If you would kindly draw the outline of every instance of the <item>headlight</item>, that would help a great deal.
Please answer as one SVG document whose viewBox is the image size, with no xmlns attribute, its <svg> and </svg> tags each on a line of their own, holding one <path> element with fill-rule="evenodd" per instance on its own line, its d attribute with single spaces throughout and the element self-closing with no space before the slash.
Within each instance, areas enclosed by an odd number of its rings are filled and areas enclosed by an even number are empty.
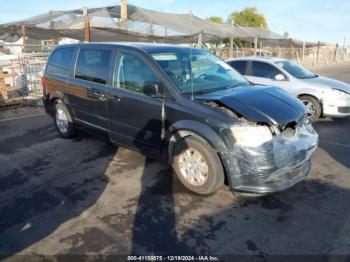
<svg viewBox="0 0 350 262">
<path fill-rule="evenodd" d="M 256 147 L 260 146 L 265 143 L 272 140 L 273 138 L 272 134 L 270 130 L 267 126 L 232 126 L 231 129 L 233 135 L 238 144 L 245 146 L 252 147 Z"/>
<path fill-rule="evenodd" d="M 332 95 L 334 95 L 338 97 L 345 98 L 350 98 L 350 94 L 344 91 L 337 89 L 331 89 L 331 91 L 330 91 Z"/>
</svg>

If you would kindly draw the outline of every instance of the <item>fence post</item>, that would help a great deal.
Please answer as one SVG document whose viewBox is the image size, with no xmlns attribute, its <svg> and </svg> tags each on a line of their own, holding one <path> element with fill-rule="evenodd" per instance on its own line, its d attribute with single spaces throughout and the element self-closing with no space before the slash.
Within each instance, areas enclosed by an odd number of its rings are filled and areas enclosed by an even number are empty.
<svg viewBox="0 0 350 262">
<path fill-rule="evenodd" d="M 320 50 L 320 41 L 318 41 L 317 46 L 317 64 L 319 64 L 319 60 Z"/>
<path fill-rule="evenodd" d="M 298 64 L 302 64 L 301 63 L 299 55 L 299 51 L 297 49 L 296 53 L 297 61 Z"/>
<path fill-rule="evenodd" d="M 304 39 L 303 43 L 302 52 L 302 61 L 304 64 L 305 56 L 305 46 L 306 44 Z"/>
<path fill-rule="evenodd" d="M 88 10 L 85 6 L 83 9 L 84 25 L 84 41 L 86 42 L 90 42 L 91 38 L 90 40 L 90 25 L 88 13 Z"/>
<path fill-rule="evenodd" d="M 338 48 L 339 47 L 338 43 L 336 43 L 336 47 L 334 51 L 334 55 L 333 62 L 337 62 L 337 58 Z"/>
<path fill-rule="evenodd" d="M 317 51 L 313 50 L 313 67 L 317 66 L 316 65 L 316 52 Z"/>
<path fill-rule="evenodd" d="M 278 44 L 278 57 L 282 58 L 281 57 L 282 53 L 281 51 L 281 48 Z"/>
<path fill-rule="evenodd" d="M 258 38 L 256 37 L 254 37 L 254 56 L 256 56 L 258 42 Z"/>
</svg>

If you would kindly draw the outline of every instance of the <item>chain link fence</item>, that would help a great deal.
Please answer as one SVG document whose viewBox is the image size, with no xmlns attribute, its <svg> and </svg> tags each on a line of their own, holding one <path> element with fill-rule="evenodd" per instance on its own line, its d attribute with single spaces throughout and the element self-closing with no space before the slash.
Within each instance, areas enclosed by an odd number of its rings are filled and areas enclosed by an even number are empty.
<svg viewBox="0 0 350 262">
<path fill-rule="evenodd" d="M 0 109 L 27 104 L 37 105 L 41 103 L 43 92 L 41 84 L 41 80 L 49 54 L 53 47 L 41 46 L 25 46 L 7 45 L 2 47 L 0 58 Z M 28 51 L 31 53 L 22 53 L 22 51 Z"/>
</svg>

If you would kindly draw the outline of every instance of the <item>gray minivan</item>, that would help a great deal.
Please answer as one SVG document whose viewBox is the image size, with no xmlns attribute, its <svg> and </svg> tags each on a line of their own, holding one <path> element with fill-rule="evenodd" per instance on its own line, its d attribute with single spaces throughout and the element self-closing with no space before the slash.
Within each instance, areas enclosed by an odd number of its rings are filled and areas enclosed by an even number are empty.
<svg viewBox="0 0 350 262">
<path fill-rule="evenodd" d="M 279 88 L 262 86 L 252 86 L 247 80 L 222 60 L 207 51 L 181 46 L 150 44 L 91 43 L 58 46 L 50 55 L 43 78 L 44 94 L 44 102 L 47 112 L 52 115 L 59 135 L 64 138 L 71 138 L 77 128 L 87 128 L 105 133 L 113 143 L 141 152 L 149 157 L 168 159 L 180 181 L 191 191 L 201 194 L 211 194 L 224 185 L 225 181 L 232 190 L 257 193 L 270 193 L 286 189 L 303 179 L 310 171 L 310 157 L 317 147 L 318 137 L 307 117 L 307 113 L 303 104 L 298 100 Z"/>
</svg>

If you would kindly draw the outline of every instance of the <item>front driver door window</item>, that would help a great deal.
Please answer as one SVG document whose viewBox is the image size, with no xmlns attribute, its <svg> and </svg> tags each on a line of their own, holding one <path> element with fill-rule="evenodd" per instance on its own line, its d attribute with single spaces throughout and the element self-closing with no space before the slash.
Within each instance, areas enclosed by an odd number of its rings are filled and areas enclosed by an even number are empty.
<svg viewBox="0 0 350 262">
<path fill-rule="evenodd" d="M 161 138 L 161 130 L 162 124 L 161 119 L 162 105 L 163 101 L 161 92 L 162 86 L 157 75 L 145 59 L 137 54 L 130 52 L 123 51 L 119 53 L 115 66 L 112 86 L 108 88 L 109 97 L 107 105 L 108 114 L 112 139 L 118 143 L 135 149 L 150 154 L 156 154 L 160 152 Z M 159 90 L 157 94 L 151 90 Z"/>
</svg>

